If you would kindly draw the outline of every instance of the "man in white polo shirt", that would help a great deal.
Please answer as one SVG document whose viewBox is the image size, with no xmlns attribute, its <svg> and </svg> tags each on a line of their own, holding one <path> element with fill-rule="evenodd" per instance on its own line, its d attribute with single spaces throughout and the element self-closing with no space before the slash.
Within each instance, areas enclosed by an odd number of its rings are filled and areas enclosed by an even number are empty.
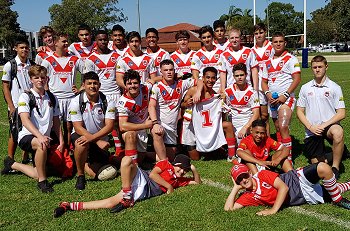
<svg viewBox="0 0 350 231">
<path fill-rule="evenodd" d="M 339 167 L 343 153 L 344 147 L 344 132 L 339 123 L 345 118 L 345 105 L 341 87 L 330 79 L 326 74 L 328 66 L 326 58 L 319 55 L 314 57 L 311 61 L 312 70 L 314 75 L 314 79 L 303 85 L 299 93 L 299 97 L 297 105 L 297 115 L 299 119 L 305 127 L 305 147 L 304 152 L 312 163 L 323 162 L 325 161 L 325 148 L 324 139 L 325 139 L 332 144 L 333 158 L 332 169 L 336 177 L 339 178 Z"/>
<path fill-rule="evenodd" d="M 86 182 L 83 168 L 90 176 L 94 178 L 100 167 L 108 163 L 109 156 L 108 147 L 109 149 L 108 135 L 112 130 L 114 126 L 115 114 L 115 102 L 111 100 L 107 102 L 105 95 L 99 91 L 100 86 L 99 77 L 96 73 L 91 71 L 84 74 L 83 79 L 83 86 L 85 90 L 73 99 L 70 106 L 70 114 L 74 129 L 71 137 L 73 145 L 75 146 L 74 155 L 77 167 L 77 182 L 75 186 L 77 190 L 84 190 Z"/>
</svg>

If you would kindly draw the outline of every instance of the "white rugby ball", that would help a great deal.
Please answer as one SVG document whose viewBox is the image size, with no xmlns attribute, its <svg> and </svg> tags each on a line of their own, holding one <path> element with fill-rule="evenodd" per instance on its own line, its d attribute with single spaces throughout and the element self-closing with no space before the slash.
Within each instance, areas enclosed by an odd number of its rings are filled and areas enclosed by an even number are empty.
<svg viewBox="0 0 350 231">
<path fill-rule="evenodd" d="M 117 170 L 115 166 L 108 164 L 109 165 L 105 165 L 100 168 L 97 174 L 97 178 L 102 181 L 114 179 L 117 175 Z"/>
</svg>

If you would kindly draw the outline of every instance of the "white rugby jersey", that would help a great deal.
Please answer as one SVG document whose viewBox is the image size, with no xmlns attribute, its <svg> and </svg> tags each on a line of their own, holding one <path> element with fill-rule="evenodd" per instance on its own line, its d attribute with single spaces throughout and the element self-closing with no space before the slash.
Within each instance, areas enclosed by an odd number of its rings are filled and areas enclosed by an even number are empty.
<svg viewBox="0 0 350 231">
<path fill-rule="evenodd" d="M 183 96 L 188 89 L 196 84 L 195 79 L 187 79 L 185 80 L 176 80 L 174 84 L 169 86 L 164 80 L 159 82 L 153 86 L 151 96 L 151 100 L 156 100 L 157 104 L 156 110 L 157 112 L 157 117 L 161 123 L 161 125 L 173 131 L 176 131 L 177 125 L 177 121 L 181 103 Z"/>
<path fill-rule="evenodd" d="M 206 67 L 210 67 L 208 66 L 215 67 L 218 71 L 221 67 L 222 63 L 220 60 L 220 56 L 223 51 L 215 46 L 214 45 L 214 49 L 212 51 L 208 51 L 203 48 L 205 47 L 203 47 L 194 54 L 192 59 L 191 66 L 191 70 L 195 70 L 199 71 L 199 77 L 202 78 L 203 74 L 203 69 Z M 220 84 L 219 71 L 218 72 L 218 77 L 216 82 L 213 87 L 214 91 L 218 91 L 220 87 Z"/>
<path fill-rule="evenodd" d="M 54 53 L 49 47 L 45 46 L 45 52 L 42 51 L 38 52 L 35 58 L 35 63 L 39 65 L 41 65 L 42 61 L 47 58 L 47 57 L 52 55 Z"/>
<path fill-rule="evenodd" d="M 255 60 L 250 48 L 242 46 L 238 51 L 235 51 L 230 48 L 226 49 L 221 55 L 220 57 L 221 61 L 223 64 L 218 71 L 227 73 L 227 87 L 230 86 L 235 83 L 235 79 L 234 79 L 232 70 L 233 66 L 239 63 L 243 63 L 246 65 L 247 69 L 247 76 L 246 80 L 249 86 L 252 86 L 251 77 L 251 69 L 258 66 L 258 64 Z"/>
<path fill-rule="evenodd" d="M 141 124 L 145 122 L 145 121 L 148 117 L 148 105 L 149 103 L 152 86 L 151 84 L 146 84 L 142 85 L 141 83 L 139 94 L 136 98 L 132 98 L 124 94 L 120 97 L 117 107 L 117 112 L 119 117 L 128 117 L 128 122 L 134 123 L 137 124 Z"/>
<path fill-rule="evenodd" d="M 191 73 L 191 64 L 192 58 L 195 52 L 196 51 L 191 50 L 187 53 L 186 54 L 182 53 L 178 50 L 176 50 L 170 55 L 170 59 L 174 62 L 174 66 L 175 72 L 179 76 L 183 76 L 184 74 Z"/>
<path fill-rule="evenodd" d="M 63 57 L 59 57 L 54 53 L 53 55 L 48 57 L 42 62 L 42 66 L 46 67 L 48 72 L 47 74 L 49 78 L 48 82 L 49 90 L 59 99 L 66 99 L 70 98 L 74 96 L 72 89 L 73 85 L 75 85 L 76 81 L 77 71 L 82 70 L 81 66 L 83 65 L 82 61 L 78 57 L 70 55 Z"/>
<path fill-rule="evenodd" d="M 219 96 L 214 96 L 208 99 L 205 99 L 198 103 L 193 106 L 192 117 L 192 122 L 196 139 L 196 150 L 200 152 L 210 152 L 216 150 L 227 143 L 224 134 L 222 124 L 222 100 L 217 97 Z"/>
<path fill-rule="evenodd" d="M 83 60 L 84 60 L 92 54 L 96 49 L 96 44 L 94 41 L 90 46 L 86 47 L 81 43 L 83 42 L 74 42 L 76 43 L 72 43 L 68 48 L 69 53 L 73 54 L 74 55 Z"/>
<path fill-rule="evenodd" d="M 280 95 L 286 92 L 290 86 L 293 80 L 292 75 L 300 72 L 300 65 L 296 57 L 285 51 L 280 57 L 267 60 L 264 65 L 263 72 L 263 79 L 268 81 L 269 90 L 271 93 L 276 92 Z M 294 93 L 291 93 L 291 96 L 294 96 Z"/>
<path fill-rule="evenodd" d="M 256 92 L 249 86 L 247 85 L 243 91 L 239 90 L 236 85 L 233 85 L 225 89 L 226 99 L 226 103 L 229 107 L 231 109 L 230 113 L 232 116 L 232 122 L 235 127 L 240 127 L 245 125 L 253 115 L 253 109 L 260 107 L 258 96 Z"/>
<path fill-rule="evenodd" d="M 162 75 L 160 71 L 160 62 L 166 59 L 170 59 L 170 56 L 168 52 L 161 48 L 159 48 L 157 52 L 153 53 L 148 47 L 146 51 L 146 52 L 154 61 L 154 65 L 156 69 L 157 73 L 157 74 L 155 75 L 160 76 Z"/>
<path fill-rule="evenodd" d="M 300 107 L 305 108 L 305 115 L 308 121 L 313 125 L 319 125 L 327 121 L 333 117 L 336 113 L 337 109 L 345 108 L 344 98 L 341 87 L 327 77 L 325 81 L 322 85 L 318 86 L 314 80 L 312 80 L 302 86 L 299 93 L 299 98 L 297 102 L 297 106 Z M 305 127 L 305 132 L 306 138 L 315 135 L 306 128 Z"/>
<path fill-rule="evenodd" d="M 219 49 L 224 51 L 230 47 L 231 45 L 230 41 L 227 39 L 225 43 L 221 44 L 219 43 L 215 40 L 213 41 L 213 45 L 214 45 Z"/>
<path fill-rule="evenodd" d="M 114 51 L 117 52 L 122 58 L 125 55 L 129 48 L 128 44 L 125 48 L 121 49 L 119 49 L 114 45 L 113 41 L 109 41 L 108 46 L 109 49 Z"/>
<path fill-rule="evenodd" d="M 51 131 L 53 124 L 53 116 L 59 116 L 60 112 L 58 102 L 55 97 L 56 103 L 55 108 L 53 108 L 53 104 L 51 103 L 50 98 L 47 93 L 42 97 L 38 93 L 32 89 L 29 90 L 34 94 L 38 110 L 34 108 L 30 111 L 29 101 L 30 101 L 29 97 L 27 93 L 22 93 L 18 100 L 18 115 L 25 112 L 30 113 L 30 120 L 34 126 L 38 129 L 41 134 L 46 136 L 50 136 Z M 24 125 L 22 129 L 18 135 L 18 141 L 20 141 L 24 136 L 29 135 L 33 135 Z"/>
<path fill-rule="evenodd" d="M 150 74 L 152 74 L 156 73 L 156 70 L 154 64 L 154 60 L 148 55 L 144 53 L 143 55 L 136 57 L 137 56 L 133 56 L 128 52 L 127 52 L 124 57 L 123 57 L 119 60 L 117 64 L 116 71 L 118 73 L 124 74 L 127 70 L 131 69 L 137 71 L 139 74 L 141 78 L 141 83 L 145 83 L 149 78 L 150 80 Z"/>
<path fill-rule="evenodd" d="M 114 94 L 119 94 L 120 96 L 120 91 L 119 87 L 116 82 L 116 72 L 115 68 L 117 61 L 121 58 L 119 54 L 113 51 L 108 54 L 100 54 L 96 51 L 94 52 L 86 59 L 85 64 L 84 73 L 92 71 L 98 74 L 99 78 L 101 84 L 100 89 L 101 92 L 107 95 Z"/>
</svg>

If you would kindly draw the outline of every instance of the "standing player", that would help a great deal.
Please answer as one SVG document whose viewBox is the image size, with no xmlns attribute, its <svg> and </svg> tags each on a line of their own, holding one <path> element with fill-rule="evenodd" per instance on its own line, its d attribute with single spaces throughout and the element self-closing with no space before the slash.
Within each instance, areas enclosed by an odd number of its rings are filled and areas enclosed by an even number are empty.
<svg viewBox="0 0 350 231">
<path fill-rule="evenodd" d="M 72 125 L 69 119 L 69 107 L 71 99 L 79 92 L 76 86 L 76 81 L 77 71 L 82 70 L 83 65 L 81 61 L 78 57 L 68 54 L 68 36 L 63 33 L 57 33 L 54 40 L 55 42 L 55 52 L 44 60 L 42 62 L 42 66 L 46 67 L 49 79 L 47 82 L 48 88 L 58 99 L 59 106 L 60 110 L 60 118 L 63 122 L 64 138 L 66 146 L 69 147 L 70 145 L 70 134 L 72 130 Z"/>
<path fill-rule="evenodd" d="M 227 87 L 235 83 L 235 79 L 233 75 L 233 71 L 232 70 L 233 66 L 239 63 L 244 63 L 246 66 L 247 76 L 246 80 L 249 86 L 254 88 L 252 89 L 258 91 L 258 66 L 254 59 L 254 55 L 248 47 L 241 46 L 241 31 L 238 29 L 232 29 L 229 33 L 229 39 L 231 46 L 224 51 L 221 55 L 221 62 L 224 64 L 220 66 L 219 72 L 227 74 L 226 79 Z"/>
<path fill-rule="evenodd" d="M 118 61 L 116 69 L 116 80 L 118 85 L 122 90 L 126 89 L 123 78 L 126 71 L 130 69 L 134 70 L 138 72 L 141 78 L 141 83 L 146 83 L 144 82 L 150 81 L 154 83 L 156 80 L 156 70 L 154 64 L 154 60 L 148 55 L 142 52 L 141 47 L 141 37 L 139 33 L 134 31 L 128 33 L 127 40 L 129 48 L 124 57 L 123 57 Z"/>
<path fill-rule="evenodd" d="M 126 41 L 125 38 L 125 29 L 120 25 L 118 24 L 113 26 L 112 31 L 111 37 L 112 41 L 109 41 L 108 46 L 109 49 L 114 51 L 118 53 L 119 55 L 123 57 L 127 51 L 128 50 L 128 46 Z"/>
<path fill-rule="evenodd" d="M 344 131 L 339 122 L 345 118 L 345 105 L 341 87 L 330 79 L 326 74 L 328 67 L 326 58 L 322 56 L 315 56 L 311 61 L 311 67 L 314 75 L 314 79 L 303 85 L 299 93 L 299 97 L 297 105 L 297 115 L 299 119 L 305 127 L 305 141 L 304 154 L 306 154 L 311 163 L 316 163 L 321 161 L 325 161 L 325 149 L 324 138 L 332 144 L 332 150 L 333 158 L 332 169 L 337 179 L 339 178 L 339 166 L 342 158 L 344 147 Z"/>
<path fill-rule="evenodd" d="M 191 68 L 193 76 L 196 79 L 203 77 L 203 69 L 210 66 L 219 69 L 222 64 L 220 61 L 220 56 L 223 51 L 217 48 L 213 43 L 214 31 L 210 26 L 203 26 L 199 32 L 199 36 L 201 40 L 203 45 L 201 49 L 196 52 L 193 57 L 191 64 Z M 214 89 L 217 93 L 223 93 L 225 89 L 226 84 L 226 80 L 223 75 L 220 75 L 220 80 L 215 82 Z"/>
<path fill-rule="evenodd" d="M 40 48 L 35 58 L 35 63 L 39 65 L 41 65 L 42 61 L 43 60 L 49 56 L 52 55 L 55 50 L 54 37 L 54 29 L 49 26 L 44 26 L 42 27 L 41 27 L 39 32 L 40 36 L 42 39 L 45 46 Z"/>
<path fill-rule="evenodd" d="M 160 67 L 160 63 L 162 60 L 169 59 L 170 57 L 168 52 L 158 46 L 158 39 L 159 41 L 158 31 L 154 28 L 148 28 L 145 33 L 146 38 L 147 48 L 146 53 L 153 58 L 155 67 L 156 67 L 157 72 L 156 75 L 161 77 Z"/>
<path fill-rule="evenodd" d="M 272 38 L 272 45 L 275 52 L 273 58 L 266 61 L 264 66 L 264 70 L 262 84 L 262 88 L 268 100 L 270 107 L 271 116 L 274 122 L 277 132 L 280 132 L 281 140 L 277 135 L 277 140 L 282 142 L 287 147 L 290 149 L 289 161 L 292 161 L 292 139 L 289 133 L 289 127 L 291 120 L 292 114 L 296 101 L 294 92 L 301 80 L 300 70 L 300 66 L 297 58 L 291 55 L 286 49 L 286 43 L 284 35 L 281 33 L 275 33 Z M 272 96 L 277 94 L 278 98 Z"/>
<path fill-rule="evenodd" d="M 222 50 L 224 51 L 230 46 L 230 42 L 225 36 L 226 33 L 225 22 L 221 20 L 216 20 L 215 22 L 214 20 L 213 26 L 215 38 L 213 42 L 213 43 L 217 48 Z"/>
<path fill-rule="evenodd" d="M 259 101 L 258 97 L 257 92 L 252 89 L 248 84 L 246 80 L 247 74 L 247 70 L 246 65 L 242 63 L 237 63 L 239 64 L 234 65 L 232 70 L 235 83 L 229 86 L 225 91 L 226 97 L 226 103 L 231 110 L 231 120 L 234 127 L 235 135 L 238 145 L 240 142 L 240 140 L 250 133 L 250 129 L 253 121 L 259 118 Z"/>
</svg>

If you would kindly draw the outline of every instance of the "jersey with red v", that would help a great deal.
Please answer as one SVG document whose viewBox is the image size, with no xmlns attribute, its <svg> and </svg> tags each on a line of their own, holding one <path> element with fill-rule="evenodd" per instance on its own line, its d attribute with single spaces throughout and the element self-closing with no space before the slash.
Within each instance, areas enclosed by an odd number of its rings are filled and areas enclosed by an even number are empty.
<svg viewBox="0 0 350 231">
<path fill-rule="evenodd" d="M 171 56 L 172 60 L 176 60 L 176 63 L 178 67 L 191 66 L 191 59 L 194 53 L 192 53 L 191 57 L 190 55 L 187 61 L 185 63 L 177 54 L 173 53 Z"/>
<path fill-rule="evenodd" d="M 270 59 L 266 61 L 265 66 L 266 64 L 268 74 L 275 72 L 281 71 L 285 63 L 289 62 L 288 61 L 291 57 L 292 56 L 288 55 L 284 57 L 283 57 L 277 64 L 275 68 L 272 64 L 272 60 Z M 276 78 L 277 77 L 272 78 L 272 82 L 273 82 L 277 79 Z"/>
<path fill-rule="evenodd" d="M 133 70 L 143 70 L 147 68 L 148 63 L 150 63 L 151 57 L 149 56 L 145 56 L 141 62 L 140 65 L 135 64 L 135 62 L 133 62 L 131 58 L 126 56 L 126 57 L 123 58 L 126 64 Z M 148 62 L 143 62 L 146 60 Z"/>
<path fill-rule="evenodd" d="M 160 90 L 161 95 L 164 100 L 164 101 L 168 101 L 176 99 L 180 99 L 181 95 L 182 84 L 182 80 L 179 80 L 176 84 L 175 88 L 172 94 L 170 94 L 162 84 L 158 84 L 158 87 Z M 174 102 L 173 102 L 168 105 L 168 106 L 170 110 L 174 109 L 176 107 L 176 103 Z"/>
<path fill-rule="evenodd" d="M 155 66 L 159 66 L 161 61 L 161 58 L 166 54 L 164 53 L 166 52 L 163 51 L 159 52 L 159 53 L 155 59 L 154 62 L 155 62 Z"/>
<path fill-rule="evenodd" d="M 256 57 L 256 60 L 259 62 L 269 59 L 269 55 L 267 55 L 266 51 L 270 51 L 267 53 L 271 54 L 273 48 L 271 47 L 273 46 L 268 46 L 268 47 L 261 56 L 255 51 L 257 50 L 252 49 L 252 50 Z"/>
<path fill-rule="evenodd" d="M 218 58 L 215 57 L 217 56 L 219 57 L 222 52 L 222 50 L 217 50 L 214 55 L 213 55 L 210 60 L 207 56 L 206 56 L 200 51 L 197 52 L 197 56 L 199 57 L 203 64 L 216 63 L 218 62 Z M 204 56 L 204 60 L 203 58 Z"/>
<path fill-rule="evenodd" d="M 79 53 L 81 57 L 86 57 L 90 56 L 95 49 L 95 44 L 94 42 L 93 47 L 87 54 L 85 51 L 81 46 L 79 43 L 74 43 L 73 45 L 75 48 Z"/>
<path fill-rule="evenodd" d="M 68 61 L 64 67 L 63 68 L 55 58 L 54 56 L 49 56 L 46 60 L 50 63 L 53 68 L 55 72 L 68 73 L 72 73 L 74 67 L 79 58 L 75 56 L 71 56 Z M 65 83 L 67 79 L 68 78 L 60 77 L 60 78 L 63 83 Z"/>
<path fill-rule="evenodd" d="M 235 59 L 230 53 L 231 52 L 224 52 L 223 55 L 228 62 L 232 65 L 234 65 L 240 63 L 245 63 L 247 58 L 248 57 L 250 53 L 250 49 L 246 49 L 240 56 L 238 60 Z M 243 58 L 243 56 L 245 56 L 246 54 L 246 58 Z"/>
<path fill-rule="evenodd" d="M 142 97 L 142 101 L 141 106 L 140 106 L 133 102 L 127 101 L 124 106 L 125 107 L 129 110 L 133 112 L 133 113 L 137 113 L 144 109 L 144 108 L 148 107 L 149 98 L 148 95 L 149 90 L 147 86 L 143 85 L 141 89 L 141 93 L 143 98 Z M 144 116 L 143 115 L 139 115 L 140 119 L 143 119 Z"/>
<path fill-rule="evenodd" d="M 246 94 L 240 99 L 239 99 L 235 96 L 233 91 L 232 88 L 229 88 L 225 90 L 228 96 L 229 102 L 230 100 L 231 105 L 246 105 L 247 103 L 247 101 L 245 101 L 245 97 L 246 99 L 248 96 L 248 100 L 253 94 L 253 92 L 251 91 L 246 92 Z M 237 111 L 239 111 L 238 108 Z"/>
<path fill-rule="evenodd" d="M 107 61 L 107 63 L 104 63 L 100 58 L 93 54 L 87 59 L 89 59 L 101 70 L 103 70 L 107 68 L 111 68 L 115 67 L 116 63 L 116 61 L 119 57 L 120 55 L 116 53 L 113 53 Z M 110 75 L 110 73 L 105 73 L 105 77 L 108 79 Z"/>
</svg>

